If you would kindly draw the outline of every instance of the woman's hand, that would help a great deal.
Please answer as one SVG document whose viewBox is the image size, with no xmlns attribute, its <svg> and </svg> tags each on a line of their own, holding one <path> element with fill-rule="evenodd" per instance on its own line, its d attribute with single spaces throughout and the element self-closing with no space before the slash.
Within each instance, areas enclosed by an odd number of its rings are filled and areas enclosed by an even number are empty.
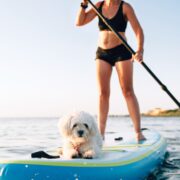
<svg viewBox="0 0 180 180">
<path fill-rule="evenodd" d="M 133 59 L 139 62 L 140 63 L 144 62 L 143 61 L 143 50 L 139 51 L 137 51 L 135 55 L 134 54 Z"/>
<path fill-rule="evenodd" d="M 88 5 L 88 0 L 84 0 L 82 1 L 84 5 Z"/>
</svg>

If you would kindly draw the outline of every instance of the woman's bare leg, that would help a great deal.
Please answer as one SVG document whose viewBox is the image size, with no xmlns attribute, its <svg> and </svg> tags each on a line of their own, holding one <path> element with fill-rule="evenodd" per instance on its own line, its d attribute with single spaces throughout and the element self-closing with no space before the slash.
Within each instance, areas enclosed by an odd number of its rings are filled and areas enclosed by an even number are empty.
<svg viewBox="0 0 180 180">
<path fill-rule="evenodd" d="M 145 139 L 145 138 L 141 132 L 141 125 L 140 118 L 141 120 L 140 114 L 139 105 L 136 97 L 134 93 L 133 84 L 133 62 L 129 60 L 125 60 L 127 61 L 120 61 L 115 64 L 120 84 L 123 94 L 125 98 L 130 116 L 133 122 L 134 127 L 136 135 L 136 139 L 139 141 Z"/>
<path fill-rule="evenodd" d="M 98 126 L 101 134 L 104 139 L 104 137 L 105 131 L 107 118 L 109 109 L 109 105 L 110 87 L 110 80 L 112 72 L 112 66 L 108 63 L 102 60 L 98 59 L 96 61 L 96 67 L 97 81 L 99 93 L 98 96 L 99 96 L 98 103 Z"/>
</svg>

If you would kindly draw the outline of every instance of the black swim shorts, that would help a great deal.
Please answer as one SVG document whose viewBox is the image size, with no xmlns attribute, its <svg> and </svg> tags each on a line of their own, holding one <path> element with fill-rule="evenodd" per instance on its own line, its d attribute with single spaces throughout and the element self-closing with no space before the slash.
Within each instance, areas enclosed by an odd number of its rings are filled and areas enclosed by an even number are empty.
<svg viewBox="0 0 180 180">
<path fill-rule="evenodd" d="M 121 61 L 123 61 L 128 60 L 132 58 L 132 55 L 126 48 L 123 44 L 120 45 L 110 49 L 103 49 L 100 47 L 97 48 L 96 55 L 96 59 L 100 59 L 105 61 L 109 63 L 112 66 L 114 66 L 116 62 Z"/>
</svg>

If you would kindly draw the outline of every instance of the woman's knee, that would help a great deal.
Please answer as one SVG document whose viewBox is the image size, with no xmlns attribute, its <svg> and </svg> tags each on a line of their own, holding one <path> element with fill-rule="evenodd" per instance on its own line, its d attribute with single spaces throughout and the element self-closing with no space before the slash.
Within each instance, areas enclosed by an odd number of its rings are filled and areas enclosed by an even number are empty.
<svg viewBox="0 0 180 180">
<path fill-rule="evenodd" d="M 101 89 L 103 90 L 99 90 L 99 98 L 102 100 L 108 100 L 110 95 L 110 91 L 105 89 L 106 90 Z"/>
<path fill-rule="evenodd" d="M 122 91 L 125 98 L 129 98 L 134 97 L 135 93 L 134 95 L 134 91 L 133 88 L 122 88 Z"/>
</svg>

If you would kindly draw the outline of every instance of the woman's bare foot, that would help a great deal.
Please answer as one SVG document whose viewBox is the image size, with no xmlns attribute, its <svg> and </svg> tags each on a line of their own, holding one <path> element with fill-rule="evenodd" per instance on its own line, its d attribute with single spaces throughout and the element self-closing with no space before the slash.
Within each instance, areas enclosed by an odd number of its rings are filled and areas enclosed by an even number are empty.
<svg viewBox="0 0 180 180">
<path fill-rule="evenodd" d="M 146 140 L 145 136 L 141 133 L 143 132 L 137 132 L 136 134 L 136 138 L 137 142 L 139 142 L 143 140 Z"/>
<path fill-rule="evenodd" d="M 101 135 L 102 140 L 105 141 L 105 135 Z"/>
</svg>

